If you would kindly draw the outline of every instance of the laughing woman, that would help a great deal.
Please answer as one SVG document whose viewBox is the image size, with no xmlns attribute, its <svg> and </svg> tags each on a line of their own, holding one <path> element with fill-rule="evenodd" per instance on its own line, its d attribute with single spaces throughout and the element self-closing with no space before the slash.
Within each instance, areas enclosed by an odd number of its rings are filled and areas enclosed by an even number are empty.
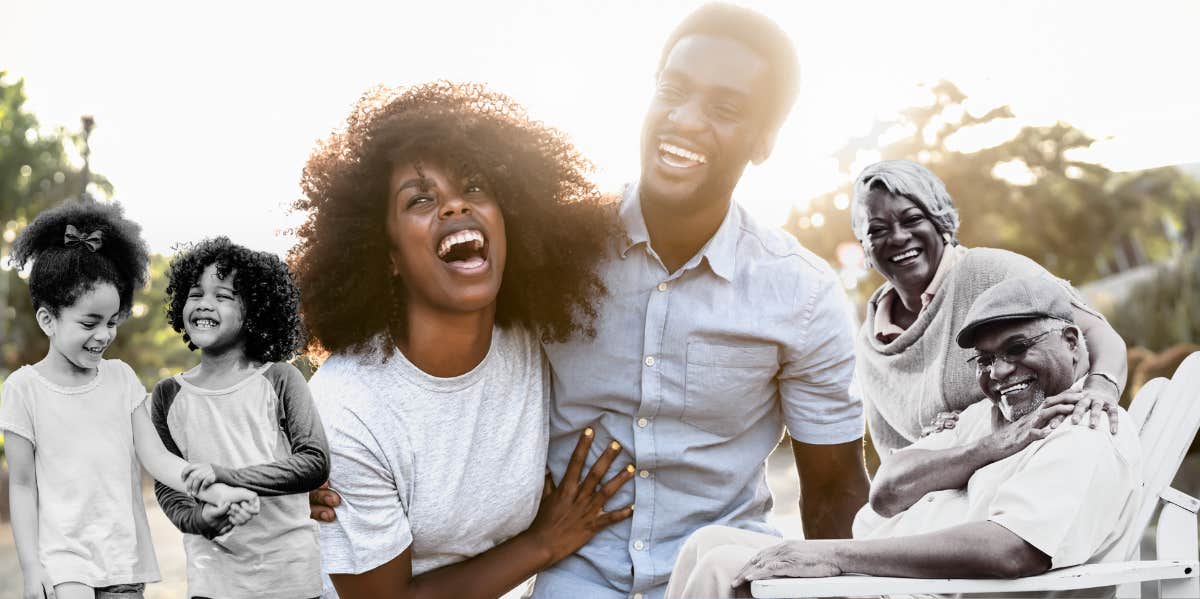
<svg viewBox="0 0 1200 599">
<path fill-rule="evenodd" d="M 891 160 L 870 165 L 856 178 L 850 222 L 872 265 L 887 280 L 868 300 L 868 313 L 856 341 L 856 377 L 862 393 L 872 441 L 884 461 L 892 451 L 905 447 L 929 430 L 935 418 L 963 409 L 983 398 L 970 353 L 952 342 L 976 296 L 1006 278 L 1030 275 L 1052 276 L 1043 267 L 1021 255 L 993 248 L 964 248 L 955 238 L 960 218 L 942 181 L 925 167 L 907 160 Z M 1086 337 L 1091 357 L 1090 371 L 1082 391 L 1066 393 L 1050 401 L 1076 403 L 1075 419 L 1090 408 L 1092 427 L 1099 425 L 1101 411 L 1108 411 L 1110 426 L 1115 433 L 1116 411 L 1107 409 L 1116 405 L 1127 375 L 1125 343 L 1100 314 L 1088 306 L 1069 284 L 1062 280 L 1073 298 L 1074 317 Z"/>
<path fill-rule="evenodd" d="M 584 544 L 597 530 L 631 515 L 632 505 L 606 511 L 604 504 L 631 476 L 632 467 L 622 464 L 614 477 L 607 474 L 619 447 L 591 450 L 591 430 L 584 432 L 566 475 L 557 487 L 545 479 L 549 372 L 538 342 L 590 334 L 593 303 L 604 291 L 595 267 L 616 220 L 585 176 L 588 165 L 559 133 L 533 121 L 511 99 L 474 85 L 435 83 L 398 91 L 378 89 L 363 96 L 342 130 L 317 147 L 306 166 L 298 208 L 308 214 L 293 256 L 312 355 L 329 354 L 310 383 L 330 442 L 335 511 L 320 528 L 323 565 L 342 599 L 388 597 L 497 597 Z M 584 477 L 583 466 L 589 453 L 597 457 Z"/>
</svg>

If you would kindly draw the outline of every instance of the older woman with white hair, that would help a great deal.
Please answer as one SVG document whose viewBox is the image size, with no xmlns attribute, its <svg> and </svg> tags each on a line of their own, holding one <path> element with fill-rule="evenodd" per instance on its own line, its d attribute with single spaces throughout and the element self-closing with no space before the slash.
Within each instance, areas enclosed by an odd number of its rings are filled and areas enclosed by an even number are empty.
<svg viewBox="0 0 1200 599">
<path fill-rule="evenodd" d="M 872 441 L 882 460 L 939 425 L 954 427 L 954 413 L 983 398 L 970 353 L 953 342 L 975 297 L 1007 278 L 1031 275 L 1054 276 L 1023 255 L 992 248 L 965 248 L 955 238 L 960 218 L 942 181 L 925 167 L 907 160 L 890 160 L 867 166 L 855 181 L 850 223 L 868 258 L 868 262 L 887 280 L 869 299 L 867 316 L 856 339 L 856 379 L 864 401 Z M 1076 320 L 1092 350 L 1089 374 L 1082 390 L 1050 398 L 1047 403 L 1076 403 L 1072 418 L 1078 421 L 1090 410 L 1092 427 L 1099 425 L 1101 411 L 1108 412 L 1110 429 L 1115 431 L 1117 420 L 1114 407 L 1125 385 L 1127 370 L 1125 343 L 1100 314 L 1088 306 L 1068 282 L 1057 279 L 1071 291 Z M 1007 359 L 1016 360 L 1029 346 L 1015 345 L 1008 350 Z"/>
</svg>

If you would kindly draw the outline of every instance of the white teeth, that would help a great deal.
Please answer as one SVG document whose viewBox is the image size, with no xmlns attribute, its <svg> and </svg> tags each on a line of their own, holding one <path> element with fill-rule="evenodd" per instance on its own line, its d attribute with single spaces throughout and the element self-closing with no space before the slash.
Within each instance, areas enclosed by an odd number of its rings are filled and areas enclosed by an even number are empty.
<svg viewBox="0 0 1200 599">
<path fill-rule="evenodd" d="M 704 164 L 708 161 L 704 155 L 690 151 L 675 145 L 663 142 L 659 146 L 659 150 L 700 164 Z"/>
<path fill-rule="evenodd" d="M 474 243 L 474 249 L 478 250 L 482 249 L 484 242 L 483 234 L 479 230 L 469 229 L 450 234 L 443 238 L 439 244 L 437 254 L 441 258 L 446 256 L 454 245 L 470 242 Z"/>
<path fill-rule="evenodd" d="M 914 257 L 919 253 L 917 249 L 913 249 L 898 255 L 891 258 L 891 261 L 895 263 L 909 258 Z"/>
<path fill-rule="evenodd" d="M 1006 395 L 1017 392 L 1021 391 L 1029 387 L 1029 382 L 1021 382 L 1000 390 L 1001 395 Z"/>
<path fill-rule="evenodd" d="M 198 328 L 213 328 L 219 325 L 216 321 L 212 319 L 202 318 L 193 321 L 193 324 Z"/>
</svg>

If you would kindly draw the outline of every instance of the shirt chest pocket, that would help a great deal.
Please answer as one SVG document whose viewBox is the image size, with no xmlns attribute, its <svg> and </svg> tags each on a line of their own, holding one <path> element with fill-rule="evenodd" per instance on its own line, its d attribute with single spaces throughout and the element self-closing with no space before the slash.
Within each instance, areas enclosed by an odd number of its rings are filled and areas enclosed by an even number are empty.
<svg viewBox="0 0 1200 599">
<path fill-rule="evenodd" d="M 687 345 L 684 402 L 681 420 L 690 425 L 705 431 L 725 437 L 731 436 L 744 429 L 770 407 L 770 401 L 774 396 L 774 381 L 778 368 L 778 349 L 772 345 L 750 345 L 738 346 L 693 342 Z"/>
</svg>

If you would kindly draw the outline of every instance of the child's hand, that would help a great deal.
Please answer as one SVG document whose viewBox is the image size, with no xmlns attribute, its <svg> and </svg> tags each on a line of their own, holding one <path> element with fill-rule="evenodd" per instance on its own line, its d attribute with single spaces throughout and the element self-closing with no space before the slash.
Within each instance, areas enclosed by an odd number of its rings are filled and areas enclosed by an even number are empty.
<svg viewBox="0 0 1200 599">
<path fill-rule="evenodd" d="M 259 511 L 260 505 L 256 497 L 254 502 L 240 502 L 234 503 L 229 506 L 229 521 L 235 525 L 241 526 L 253 518 Z"/>
<path fill-rule="evenodd" d="M 242 488 L 229 486 L 222 483 L 214 483 L 202 490 L 198 497 L 202 501 L 223 506 L 233 503 L 245 501 L 250 502 L 257 506 L 258 499 L 256 494 L 252 491 Z"/>
<path fill-rule="evenodd" d="M 229 505 L 220 506 L 203 502 L 201 512 L 201 517 L 205 525 L 209 526 L 217 531 L 217 536 L 223 535 L 230 531 L 235 525 L 229 515 Z"/>
<path fill-rule="evenodd" d="M 25 577 L 22 599 L 55 599 L 54 588 L 44 570 L 40 570 Z"/>
<path fill-rule="evenodd" d="M 191 463 L 184 468 L 181 475 L 182 476 L 184 485 L 190 495 L 196 496 L 204 489 L 216 482 L 216 478 L 215 471 L 211 464 Z"/>
</svg>

